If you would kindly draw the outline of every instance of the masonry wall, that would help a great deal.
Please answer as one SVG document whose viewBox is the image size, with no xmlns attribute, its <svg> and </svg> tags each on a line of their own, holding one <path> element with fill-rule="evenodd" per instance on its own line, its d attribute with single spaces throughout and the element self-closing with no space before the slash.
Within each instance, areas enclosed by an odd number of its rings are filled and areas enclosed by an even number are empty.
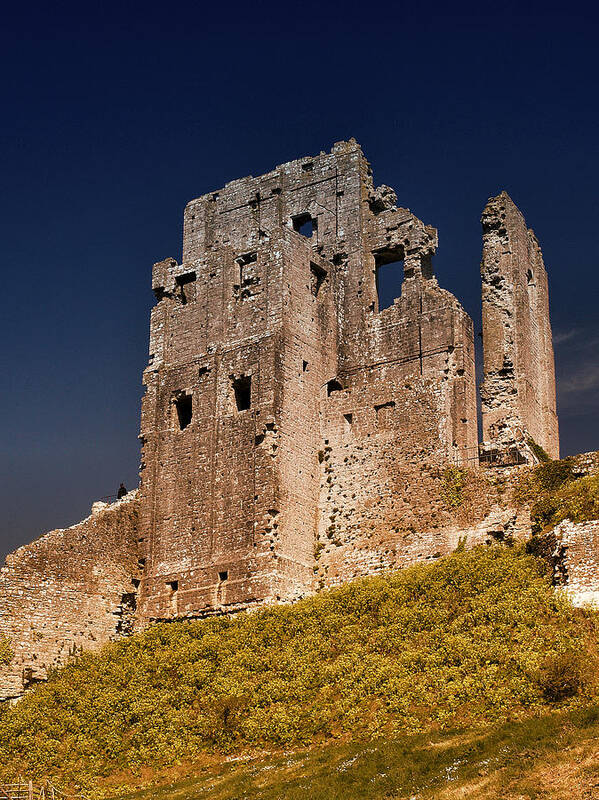
<svg viewBox="0 0 599 800">
<path fill-rule="evenodd" d="M 544 556 L 550 565 L 554 585 L 563 588 L 575 606 L 591 605 L 599 608 L 599 519 L 583 523 L 574 523 L 566 519 L 552 531 L 533 541 L 536 552 Z"/>
<path fill-rule="evenodd" d="M 98 503 L 97 511 L 81 523 L 66 529 L 52 531 L 9 555 L 0 571 L 0 634 L 8 639 L 14 656 L 9 666 L 0 666 L 0 701 L 17 697 L 34 682 L 45 679 L 49 668 L 64 664 L 82 650 L 93 650 L 131 631 L 140 575 L 137 548 L 137 527 L 139 503 L 137 492 L 132 492 L 122 500 L 108 507 Z"/>
<path fill-rule="evenodd" d="M 363 428 L 374 414 L 393 442 L 377 455 L 378 472 L 363 462 L 353 476 L 365 492 L 377 492 L 386 462 L 417 453 L 462 464 L 476 461 L 477 435 L 472 323 L 454 297 L 438 287 L 432 267 L 437 232 L 397 205 L 395 194 L 387 187 L 374 188 L 370 166 L 355 141 L 336 143 L 331 152 L 281 165 L 265 175 L 237 180 L 188 204 L 184 217 L 183 264 L 171 259 L 155 264 L 152 283 L 158 302 L 152 313 L 149 363 L 144 375 L 147 390 L 142 411 L 141 536 L 146 568 L 140 599 L 139 625 L 159 619 L 244 609 L 259 603 L 293 599 L 313 590 L 317 539 L 330 510 L 322 489 L 322 463 L 318 455 L 345 425 Z M 395 259 L 404 263 L 402 295 L 391 308 L 379 310 L 377 271 Z M 238 381 L 251 382 L 251 407 L 238 410 L 234 388 Z M 188 425 L 181 429 L 178 408 L 182 398 L 192 411 Z M 349 393 L 348 408 L 340 409 L 333 394 Z"/>
<path fill-rule="evenodd" d="M 483 431 L 483 440 L 502 449 L 515 447 L 522 452 L 526 452 L 526 440 L 530 437 L 553 458 L 559 458 L 559 445 L 556 401 L 554 360 L 549 312 L 547 275 L 538 241 L 507 193 L 503 192 L 498 196 L 490 199 L 483 213 L 483 255 L 481 267 L 482 280 L 484 367 L 484 379 L 481 390 Z"/>
</svg>

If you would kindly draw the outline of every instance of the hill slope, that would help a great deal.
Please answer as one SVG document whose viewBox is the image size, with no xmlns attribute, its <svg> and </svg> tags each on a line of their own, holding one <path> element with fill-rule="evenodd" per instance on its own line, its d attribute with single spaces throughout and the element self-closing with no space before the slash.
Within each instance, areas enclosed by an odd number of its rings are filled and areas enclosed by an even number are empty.
<svg viewBox="0 0 599 800">
<path fill-rule="evenodd" d="M 597 661 L 597 632 L 594 614 L 574 610 L 553 593 L 539 561 L 518 549 L 497 547 L 456 554 L 433 564 L 420 565 L 389 575 L 359 580 L 297 603 L 235 618 L 162 624 L 58 671 L 14 708 L 0 714 L 0 776 L 54 776 L 65 782 L 97 787 L 99 783 L 135 783 L 137 770 L 147 766 L 158 771 L 182 762 L 192 764 L 208 752 L 247 753 L 260 748 L 288 748 L 346 738 L 397 737 L 415 733 L 522 718 L 560 703 L 575 703 L 596 695 L 592 677 Z"/>
<path fill-rule="evenodd" d="M 379 800 L 409 800 L 456 800 L 466 798 L 481 800 L 588 800 L 599 795 L 599 707 L 581 711 L 552 714 L 503 725 L 489 730 L 450 735 L 446 734 L 420 735 L 394 740 L 339 743 L 292 753 L 202 766 L 194 777 L 126 796 L 126 800 L 194 800 L 205 797 L 215 800 Z"/>
</svg>

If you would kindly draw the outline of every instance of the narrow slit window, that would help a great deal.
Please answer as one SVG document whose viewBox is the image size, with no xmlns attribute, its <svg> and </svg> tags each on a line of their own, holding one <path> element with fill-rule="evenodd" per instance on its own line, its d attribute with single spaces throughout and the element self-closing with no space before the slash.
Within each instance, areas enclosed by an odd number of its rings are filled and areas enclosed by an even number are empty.
<svg viewBox="0 0 599 800">
<path fill-rule="evenodd" d="M 404 277 L 404 266 L 403 253 L 393 252 L 375 254 L 376 286 L 379 312 L 393 305 L 394 300 L 401 296 L 401 288 Z"/>
<path fill-rule="evenodd" d="M 327 271 L 321 267 L 314 263 L 310 263 L 311 292 L 314 297 L 318 296 L 320 289 L 327 277 Z"/>
<path fill-rule="evenodd" d="M 243 411 L 251 408 L 251 376 L 243 376 L 233 380 L 233 387 L 236 407 L 238 411 Z"/>
<path fill-rule="evenodd" d="M 296 216 L 292 218 L 293 229 L 307 238 L 312 238 L 317 229 L 317 220 L 313 218 L 307 212 Z"/>
<path fill-rule="evenodd" d="M 343 414 L 344 422 L 344 429 L 346 433 L 351 432 L 353 424 L 353 415 L 354 414 L 350 413 Z"/>
<path fill-rule="evenodd" d="M 178 424 L 180 430 L 183 430 L 189 426 L 192 420 L 193 412 L 193 399 L 191 394 L 183 394 L 175 399 L 175 406 Z"/>
</svg>

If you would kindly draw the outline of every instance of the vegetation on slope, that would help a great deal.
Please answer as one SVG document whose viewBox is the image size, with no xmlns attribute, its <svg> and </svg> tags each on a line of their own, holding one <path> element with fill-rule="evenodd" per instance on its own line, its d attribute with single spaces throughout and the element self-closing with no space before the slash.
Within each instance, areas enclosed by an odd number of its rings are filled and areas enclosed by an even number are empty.
<svg viewBox="0 0 599 800">
<path fill-rule="evenodd" d="M 597 633 L 594 614 L 574 610 L 553 592 L 538 560 L 517 549 L 494 547 L 456 554 L 433 564 L 420 565 L 389 575 L 362 579 L 289 606 L 274 607 L 251 615 L 159 625 L 56 672 L 49 680 L 0 716 L 0 776 L 52 776 L 90 786 L 111 773 L 148 766 L 158 768 L 202 758 L 205 752 L 238 753 L 260 748 L 295 747 L 345 738 L 394 737 L 424 731 L 520 718 L 558 703 L 575 703 L 594 696 Z"/>
<path fill-rule="evenodd" d="M 574 522 L 584 522 L 599 518 L 599 475 L 578 477 L 574 471 L 574 461 L 571 457 L 557 461 L 548 461 L 539 465 L 524 476 L 519 482 L 516 492 L 517 499 L 531 504 L 532 533 L 537 534 L 550 529 L 567 518 Z"/>
<path fill-rule="evenodd" d="M 398 739 L 335 743 L 289 753 L 203 764 L 192 777 L 127 795 L 124 800 L 195 800 L 201 796 L 214 800 L 353 800 L 408 800 L 462 800 L 467 797 L 479 800 L 591 800 L 593 788 L 599 786 L 599 707 L 555 713 L 473 732 L 424 734 Z"/>
</svg>

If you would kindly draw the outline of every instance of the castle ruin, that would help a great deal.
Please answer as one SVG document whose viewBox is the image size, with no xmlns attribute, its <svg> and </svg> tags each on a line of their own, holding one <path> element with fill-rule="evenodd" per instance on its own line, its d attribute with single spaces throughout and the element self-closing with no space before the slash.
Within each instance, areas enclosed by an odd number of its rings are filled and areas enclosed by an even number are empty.
<svg viewBox="0 0 599 800">
<path fill-rule="evenodd" d="M 398 205 L 392 188 L 374 185 L 370 166 L 355 140 L 335 144 L 331 152 L 289 162 L 260 177 L 243 178 L 190 202 L 185 209 L 182 263 L 170 258 L 154 264 L 149 363 L 145 370 L 141 422 L 142 457 L 140 490 L 111 506 L 97 505 L 89 520 L 18 549 L 0 572 L 0 632 L 9 638 L 17 655 L 0 676 L 0 697 L 13 697 L 78 648 L 89 648 L 156 621 L 243 610 L 266 603 L 289 601 L 351 577 L 446 554 L 467 536 L 469 544 L 485 540 L 499 525 L 516 530 L 521 522 L 482 503 L 466 529 L 440 497 L 440 477 L 447 465 L 534 463 L 539 447 L 558 457 L 555 383 L 546 273 L 537 241 L 506 192 L 490 200 L 483 214 L 483 315 L 484 379 L 481 392 L 483 441 L 479 446 L 473 323 L 456 298 L 437 284 L 433 267 L 438 232 Z M 401 295 L 383 308 L 379 286 L 384 270 L 404 270 Z"/>
</svg>

